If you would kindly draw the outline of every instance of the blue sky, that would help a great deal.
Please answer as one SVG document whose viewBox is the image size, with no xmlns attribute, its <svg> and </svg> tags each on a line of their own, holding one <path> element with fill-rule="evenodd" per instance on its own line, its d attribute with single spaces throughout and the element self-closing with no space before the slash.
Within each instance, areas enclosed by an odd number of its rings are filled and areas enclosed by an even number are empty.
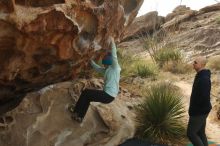
<svg viewBox="0 0 220 146">
<path fill-rule="evenodd" d="M 142 6 L 139 11 L 138 16 L 145 14 L 150 11 L 158 11 L 159 15 L 164 16 L 165 16 L 173 10 L 176 6 L 180 5 L 180 2 L 183 5 L 187 5 L 185 6 L 189 7 L 194 10 L 199 10 L 199 9 L 204 7 L 210 5 L 217 3 L 215 0 L 182 0 L 182 3 L 181 0 L 144 0 L 144 2 Z"/>
</svg>

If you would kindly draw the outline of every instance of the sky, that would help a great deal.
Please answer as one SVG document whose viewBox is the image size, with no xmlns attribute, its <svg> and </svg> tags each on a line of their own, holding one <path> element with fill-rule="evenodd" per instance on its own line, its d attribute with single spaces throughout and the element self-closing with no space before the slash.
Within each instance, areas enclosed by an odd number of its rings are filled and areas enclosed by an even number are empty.
<svg viewBox="0 0 220 146">
<path fill-rule="evenodd" d="M 144 2 L 141 7 L 138 13 L 138 17 L 139 16 L 146 14 L 147 12 L 154 11 L 158 11 L 159 15 L 161 16 L 165 16 L 169 13 L 171 13 L 174 8 L 181 4 L 181 5 L 185 5 L 193 10 L 199 10 L 199 9 L 204 7 L 210 5 L 217 3 L 218 0 L 144 0 Z"/>
</svg>

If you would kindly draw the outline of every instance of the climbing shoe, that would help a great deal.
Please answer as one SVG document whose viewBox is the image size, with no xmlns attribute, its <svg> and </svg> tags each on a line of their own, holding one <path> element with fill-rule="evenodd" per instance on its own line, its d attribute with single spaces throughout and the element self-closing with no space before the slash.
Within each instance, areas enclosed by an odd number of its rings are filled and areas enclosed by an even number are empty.
<svg viewBox="0 0 220 146">
<path fill-rule="evenodd" d="M 74 113 L 74 105 L 72 104 L 68 106 L 68 110 L 70 113 Z"/>
<path fill-rule="evenodd" d="M 83 118 L 80 117 L 76 114 L 78 113 L 73 113 L 71 116 L 71 118 L 79 123 L 82 123 L 83 119 Z"/>
</svg>

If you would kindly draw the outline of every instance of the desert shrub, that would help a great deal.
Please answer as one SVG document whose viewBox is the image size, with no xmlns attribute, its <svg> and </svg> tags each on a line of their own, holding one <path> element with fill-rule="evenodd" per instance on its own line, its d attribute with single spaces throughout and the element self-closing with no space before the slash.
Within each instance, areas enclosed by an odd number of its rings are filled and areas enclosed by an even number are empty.
<svg viewBox="0 0 220 146">
<path fill-rule="evenodd" d="M 158 83 L 146 89 L 144 93 L 144 99 L 142 103 L 136 107 L 136 115 L 137 113 L 136 120 L 137 129 L 136 133 L 138 137 L 152 141 L 162 143 L 166 143 L 169 141 L 174 141 L 185 137 L 185 124 L 183 119 L 185 111 L 184 108 L 183 104 L 181 100 L 182 96 L 177 88 L 170 84 L 166 83 Z"/>
<path fill-rule="evenodd" d="M 162 41 L 164 36 L 166 36 L 166 32 L 163 32 L 159 34 L 161 35 L 154 35 L 145 37 L 140 39 L 143 44 L 144 44 L 143 47 L 148 53 L 154 62 L 157 63 L 162 69 L 163 65 L 164 65 L 171 61 L 175 62 L 179 62 L 183 61 L 183 56 L 180 50 L 179 50 L 177 45 L 172 43 L 167 44 L 165 41 Z"/>
<path fill-rule="evenodd" d="M 125 77 L 130 76 L 133 74 L 134 70 L 133 68 L 133 64 L 138 61 L 138 58 L 133 57 L 133 55 L 128 53 L 128 52 L 125 51 L 127 50 L 119 49 L 118 50 L 118 58 L 119 64 L 121 68 L 121 75 Z"/>
<path fill-rule="evenodd" d="M 163 69 L 164 71 L 168 71 L 175 74 L 184 74 L 189 73 L 193 71 L 192 65 L 190 64 L 188 64 L 183 61 L 171 61 L 167 62 L 167 63 L 163 65 Z"/>
<path fill-rule="evenodd" d="M 155 62 L 156 64 L 155 58 L 155 54 L 158 50 L 162 48 L 164 44 L 162 43 L 160 43 L 160 42 L 164 36 L 165 34 L 166 33 L 161 33 L 161 35 L 158 35 L 156 32 L 155 35 L 149 35 L 145 36 L 141 34 L 140 35 L 140 40 L 142 45 L 143 43 L 143 48 L 147 51 L 154 63 Z"/>
<path fill-rule="evenodd" d="M 158 69 L 157 65 L 153 63 L 149 63 L 145 62 L 146 63 L 137 63 L 135 69 L 136 67 L 135 72 L 135 73 L 138 77 L 139 76 L 143 78 L 150 77 L 155 77 L 158 73 Z"/>
<path fill-rule="evenodd" d="M 173 47 L 169 48 L 162 48 L 156 51 L 154 55 L 155 60 L 161 68 L 162 67 L 169 62 L 173 61 L 174 62 L 179 62 L 183 60 L 181 59 L 183 59 L 180 51 L 175 48 L 171 48 Z"/>
</svg>

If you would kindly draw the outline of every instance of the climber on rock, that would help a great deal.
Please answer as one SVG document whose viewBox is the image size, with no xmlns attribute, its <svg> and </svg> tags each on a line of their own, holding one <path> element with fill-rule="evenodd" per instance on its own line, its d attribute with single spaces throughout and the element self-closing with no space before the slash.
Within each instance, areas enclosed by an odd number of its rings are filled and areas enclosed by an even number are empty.
<svg viewBox="0 0 220 146">
<path fill-rule="evenodd" d="M 82 122 L 91 102 L 100 102 L 106 104 L 111 103 L 115 98 L 118 94 L 119 90 L 119 86 L 120 74 L 121 69 L 118 62 L 116 46 L 114 42 L 114 40 L 111 36 L 110 40 L 111 46 L 111 52 L 109 52 L 103 57 L 102 62 L 102 63 L 104 67 L 102 67 L 98 65 L 92 60 L 91 62 L 91 66 L 98 72 L 103 74 L 104 76 L 104 85 L 103 90 L 89 89 L 87 89 L 83 90 L 75 106 L 70 108 L 73 113 L 72 116 L 73 119 L 80 123 Z"/>
</svg>

